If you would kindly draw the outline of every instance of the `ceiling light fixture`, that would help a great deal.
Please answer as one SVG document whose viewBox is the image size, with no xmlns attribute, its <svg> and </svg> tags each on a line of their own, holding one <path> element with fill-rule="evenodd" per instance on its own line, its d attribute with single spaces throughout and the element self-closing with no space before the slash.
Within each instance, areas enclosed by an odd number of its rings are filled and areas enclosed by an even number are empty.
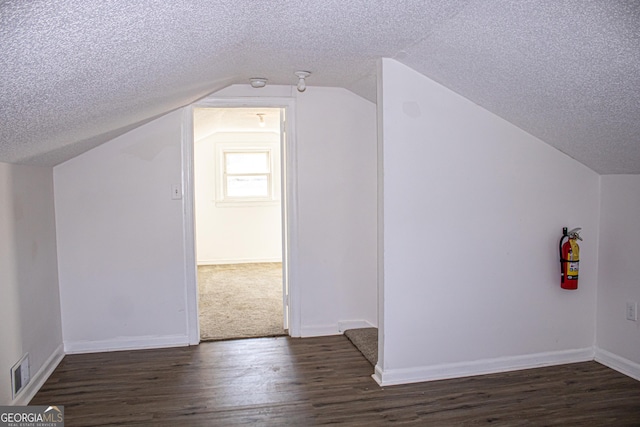
<svg viewBox="0 0 640 427">
<path fill-rule="evenodd" d="M 297 86 L 297 90 L 300 92 L 304 92 L 306 89 L 306 83 L 305 79 L 311 75 L 311 72 L 305 71 L 297 71 L 294 73 L 298 78 L 299 80 Z"/>
<path fill-rule="evenodd" d="M 257 113 L 259 114 L 255 114 L 259 117 L 259 126 L 261 127 L 265 127 L 265 122 L 264 115 L 266 114 L 262 113 Z"/>
<path fill-rule="evenodd" d="M 267 80 L 266 78 L 250 78 L 250 85 L 254 88 L 262 88 L 266 86 Z"/>
</svg>

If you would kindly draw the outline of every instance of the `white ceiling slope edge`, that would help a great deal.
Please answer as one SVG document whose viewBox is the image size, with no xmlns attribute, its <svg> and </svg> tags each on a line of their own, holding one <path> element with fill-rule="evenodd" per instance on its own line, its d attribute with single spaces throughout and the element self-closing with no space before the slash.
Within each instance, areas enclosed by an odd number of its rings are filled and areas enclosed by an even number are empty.
<svg viewBox="0 0 640 427">
<path fill-rule="evenodd" d="M 54 165 L 75 156 L 161 114 L 179 108 L 228 85 L 247 82 L 249 77 L 267 77 L 270 84 L 295 84 L 294 70 L 312 70 L 308 85 L 343 87 L 375 101 L 375 63 L 379 57 L 393 57 L 547 142 L 601 174 L 640 173 L 640 1 L 536 0 L 404 0 L 315 1 L 239 0 L 106 1 L 102 0 L 0 0 L 0 162 Z"/>
</svg>

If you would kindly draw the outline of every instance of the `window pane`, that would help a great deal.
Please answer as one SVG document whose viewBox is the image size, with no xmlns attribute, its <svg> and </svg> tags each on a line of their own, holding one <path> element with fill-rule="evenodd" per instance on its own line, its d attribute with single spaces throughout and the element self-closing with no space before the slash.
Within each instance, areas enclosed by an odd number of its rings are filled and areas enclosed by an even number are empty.
<svg viewBox="0 0 640 427">
<path fill-rule="evenodd" d="M 267 175 L 261 175 L 259 176 L 227 176 L 227 197 L 269 197 L 268 180 Z"/>
<path fill-rule="evenodd" d="M 248 153 L 236 152 L 227 152 L 225 155 L 225 162 L 226 172 L 230 174 L 255 173 L 269 173 L 269 152 L 252 152 Z"/>
</svg>

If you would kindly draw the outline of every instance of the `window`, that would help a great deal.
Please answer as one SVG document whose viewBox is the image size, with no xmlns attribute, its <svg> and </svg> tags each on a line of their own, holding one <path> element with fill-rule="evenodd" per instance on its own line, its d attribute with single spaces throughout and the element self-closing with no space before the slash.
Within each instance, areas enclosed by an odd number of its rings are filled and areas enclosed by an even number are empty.
<svg viewBox="0 0 640 427">
<path fill-rule="evenodd" d="M 223 150 L 223 181 L 224 199 L 250 199 L 254 200 L 259 199 L 271 199 L 272 193 L 272 180 L 270 152 L 269 150 L 260 151 L 256 150 L 237 151 Z"/>
<path fill-rule="evenodd" d="M 270 205 L 279 203 L 280 197 L 280 157 L 279 142 L 274 141 L 230 142 L 217 142 L 215 151 L 216 161 L 216 181 L 215 202 L 218 207 L 241 207 Z"/>
</svg>

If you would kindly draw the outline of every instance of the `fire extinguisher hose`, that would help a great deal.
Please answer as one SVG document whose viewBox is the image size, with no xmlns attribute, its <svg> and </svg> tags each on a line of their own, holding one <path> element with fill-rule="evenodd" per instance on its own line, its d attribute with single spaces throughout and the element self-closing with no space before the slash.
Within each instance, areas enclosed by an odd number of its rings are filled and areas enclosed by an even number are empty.
<svg viewBox="0 0 640 427">
<path fill-rule="evenodd" d="M 565 279 L 564 270 L 564 263 L 568 262 L 568 260 L 563 259 L 562 252 L 562 247 L 565 237 L 568 237 L 566 233 L 566 228 L 564 228 L 563 231 L 563 235 L 560 240 L 559 243 L 559 255 L 561 270 L 561 283 L 564 283 Z"/>
</svg>

